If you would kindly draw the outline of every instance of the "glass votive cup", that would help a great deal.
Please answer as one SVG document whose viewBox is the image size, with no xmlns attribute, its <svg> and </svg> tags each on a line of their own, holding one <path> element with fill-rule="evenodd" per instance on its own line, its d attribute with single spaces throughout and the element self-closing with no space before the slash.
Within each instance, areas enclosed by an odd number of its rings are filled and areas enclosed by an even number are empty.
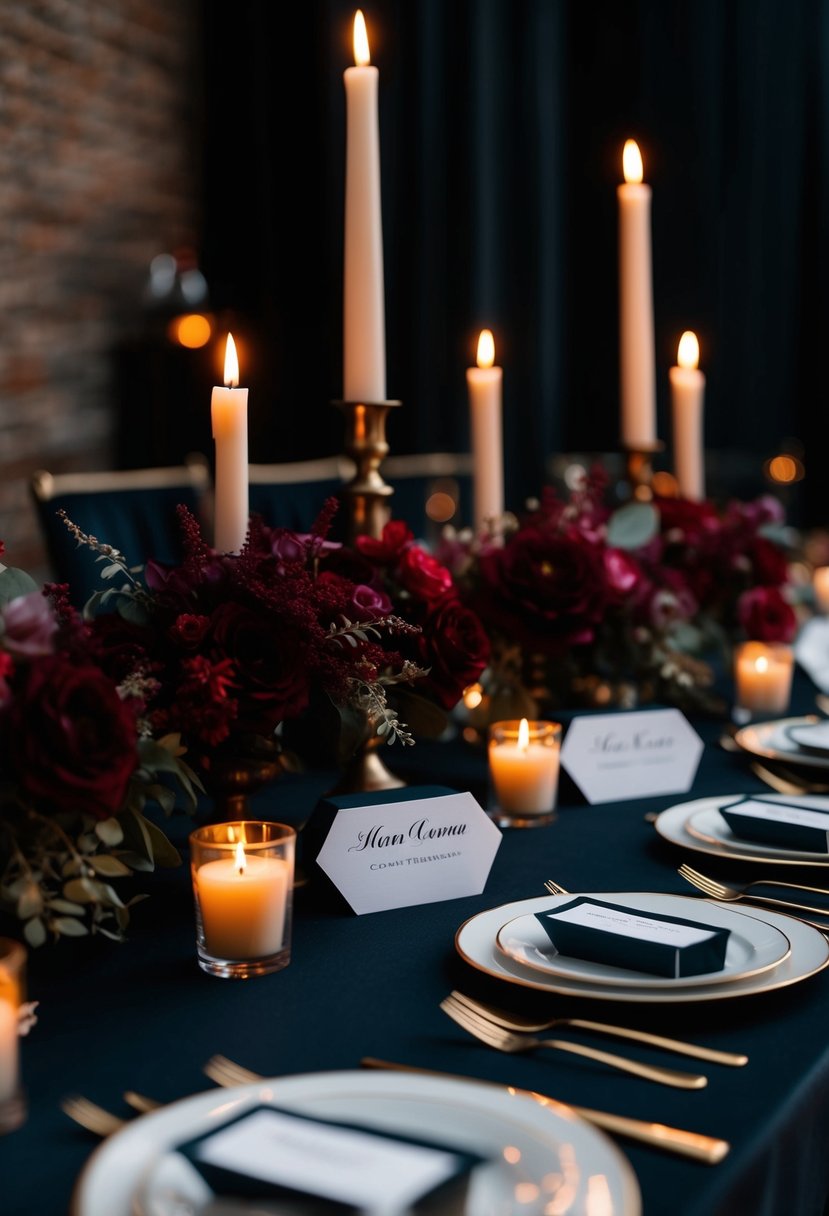
<svg viewBox="0 0 829 1216">
<path fill-rule="evenodd" d="M 558 723 L 523 719 L 497 722 L 490 726 L 488 749 L 490 795 L 488 813 L 500 827 L 535 827 L 549 824 L 555 817 L 558 784 L 560 747 L 562 728 Z"/>
<path fill-rule="evenodd" d="M 757 641 L 749 641 L 737 646 L 734 652 L 735 706 L 735 719 L 746 721 L 753 717 L 772 716 L 787 712 L 790 701 L 793 675 L 794 655 L 791 647 L 782 643 L 765 643 Z"/>
<path fill-rule="evenodd" d="M 25 1122 L 26 1106 L 20 1079 L 19 1048 L 19 1008 L 25 997 L 25 974 L 26 952 L 21 943 L 7 938 L 0 938 L 0 1134 L 12 1131 Z"/>
<path fill-rule="evenodd" d="M 196 913 L 198 963 L 203 970 L 218 977 L 243 979 L 283 969 L 291 960 L 292 897 L 296 832 L 288 825 L 259 821 L 241 821 L 203 827 L 190 835 L 191 867 Z"/>
</svg>

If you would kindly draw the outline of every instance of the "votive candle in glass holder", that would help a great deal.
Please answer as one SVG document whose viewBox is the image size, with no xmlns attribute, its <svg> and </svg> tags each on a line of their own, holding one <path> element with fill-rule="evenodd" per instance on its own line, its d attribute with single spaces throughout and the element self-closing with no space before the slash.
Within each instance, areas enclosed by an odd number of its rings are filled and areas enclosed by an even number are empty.
<svg viewBox="0 0 829 1216">
<path fill-rule="evenodd" d="M 788 710 L 791 693 L 794 657 L 792 648 L 782 643 L 764 643 L 756 641 L 749 641 L 735 648 L 734 672 L 736 685 L 735 698 L 736 712 L 746 717 L 784 713 Z"/>
<path fill-rule="evenodd" d="M 823 566 L 815 569 L 813 573 L 813 586 L 815 601 L 816 611 L 823 615 L 829 615 L 829 566 Z"/>
<path fill-rule="evenodd" d="M 488 751 L 490 782 L 490 797 L 489 814 L 499 826 L 532 827 L 550 823 L 554 819 L 558 785 L 561 726 L 553 722 L 522 719 L 497 722 L 490 726 Z"/>
<path fill-rule="evenodd" d="M 196 909 L 198 961 L 204 971 L 225 978 L 248 978 L 282 969 L 290 963 L 292 900 L 296 832 L 287 825 L 260 821 L 243 821 L 202 827 L 190 835 L 192 877 Z"/>
<path fill-rule="evenodd" d="M 20 942 L 0 937 L 0 1134 L 12 1131 L 21 1125 L 25 1119 L 26 1109 L 20 1081 L 19 1050 L 19 1010 L 24 996 L 26 951 Z"/>
</svg>

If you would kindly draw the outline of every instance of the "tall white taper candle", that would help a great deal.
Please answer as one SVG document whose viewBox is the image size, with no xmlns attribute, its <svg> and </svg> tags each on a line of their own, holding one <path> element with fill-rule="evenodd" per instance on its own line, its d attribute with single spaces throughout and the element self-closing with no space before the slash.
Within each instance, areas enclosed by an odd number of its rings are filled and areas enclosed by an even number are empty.
<svg viewBox="0 0 829 1216">
<path fill-rule="evenodd" d="M 696 336 L 692 331 L 685 331 L 681 337 L 678 350 L 678 365 L 669 370 L 672 401 L 674 466 L 680 494 L 686 499 L 701 501 L 705 498 L 705 479 L 703 430 L 705 375 L 698 369 L 699 345 Z"/>
<path fill-rule="evenodd" d="M 248 453 L 247 412 L 248 390 L 238 388 L 239 370 L 236 348 L 231 333 L 227 338 L 224 372 L 225 387 L 214 387 L 211 402 L 212 430 L 215 446 L 215 486 L 214 547 L 222 553 L 238 553 L 244 545 L 248 524 Z"/>
<path fill-rule="evenodd" d="M 494 519 L 496 528 L 504 509 L 502 416 L 502 368 L 494 365 L 494 341 L 491 331 L 484 329 L 479 336 L 476 367 L 468 368 L 466 372 L 470 412 L 471 434 L 474 465 L 474 524 L 476 532 L 485 529 Z"/>
<path fill-rule="evenodd" d="M 632 139 L 625 143 L 623 159 L 625 182 L 617 187 L 619 208 L 620 359 L 621 426 L 623 443 L 627 449 L 649 451 L 656 442 L 655 362 L 651 243 L 651 188 L 643 182 L 643 166 L 638 146 Z"/>
</svg>

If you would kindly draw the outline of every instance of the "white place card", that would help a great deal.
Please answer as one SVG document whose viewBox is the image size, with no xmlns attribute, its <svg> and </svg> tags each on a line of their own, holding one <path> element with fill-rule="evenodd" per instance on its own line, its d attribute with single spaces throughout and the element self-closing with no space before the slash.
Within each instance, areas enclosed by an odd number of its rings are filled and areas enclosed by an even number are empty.
<svg viewBox="0 0 829 1216">
<path fill-rule="evenodd" d="M 329 1125 L 276 1110 L 259 1110 L 204 1139 L 194 1155 L 198 1161 L 274 1185 L 346 1204 L 372 1215 L 404 1212 L 420 1198 L 456 1174 L 463 1159 L 450 1151 L 375 1135 L 369 1131 Z"/>
<path fill-rule="evenodd" d="M 702 741 L 678 709 L 664 709 L 578 717 L 570 724 L 561 752 L 561 764 L 591 804 L 686 792 L 692 785 L 703 749 Z"/>
<path fill-rule="evenodd" d="M 570 923 L 627 937 L 681 948 L 708 940 L 715 935 L 715 929 L 694 925 L 686 925 L 662 919 L 657 919 L 635 912 L 585 902 L 555 915 L 556 921 Z"/>
<path fill-rule="evenodd" d="M 452 899 L 481 893 L 503 836 L 470 793 L 447 792 L 424 797 L 347 807 L 338 810 L 315 861 L 357 914 Z"/>
<path fill-rule="evenodd" d="M 737 804 L 723 807 L 726 811 L 731 810 L 740 815 L 777 823 L 784 823 L 804 827 L 814 828 L 829 834 L 829 812 L 786 804 L 770 803 L 753 800 L 748 800 Z"/>
</svg>

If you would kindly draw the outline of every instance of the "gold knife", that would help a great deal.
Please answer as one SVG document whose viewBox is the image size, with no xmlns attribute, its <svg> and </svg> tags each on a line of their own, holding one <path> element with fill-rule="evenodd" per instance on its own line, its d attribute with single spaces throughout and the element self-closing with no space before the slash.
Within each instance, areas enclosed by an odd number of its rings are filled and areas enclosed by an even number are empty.
<svg viewBox="0 0 829 1216">
<path fill-rule="evenodd" d="M 606 1131 L 682 1156 L 714 1165 L 723 1160 L 730 1150 L 729 1142 L 702 1134 L 691 1132 L 654 1122 L 648 1122 L 583 1107 L 571 1105 L 570 1108 L 587 1122 Z M 366 1056 L 361 1061 L 361 1066 L 368 1069 L 389 1070 L 475 1083 L 501 1089 L 508 1088 L 495 1082 L 390 1062 Z M 543 1105 L 555 1100 L 537 1092 L 509 1087 L 511 1091 L 528 1096 Z"/>
</svg>

